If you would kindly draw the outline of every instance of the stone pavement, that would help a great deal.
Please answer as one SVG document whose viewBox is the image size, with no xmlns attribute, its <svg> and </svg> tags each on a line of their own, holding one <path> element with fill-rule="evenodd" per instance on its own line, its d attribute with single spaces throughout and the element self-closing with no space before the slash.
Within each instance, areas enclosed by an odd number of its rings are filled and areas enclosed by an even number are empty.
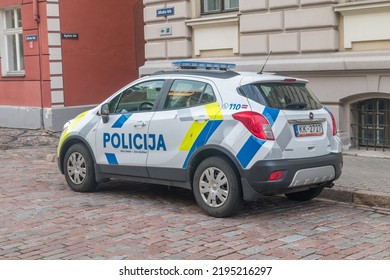
<svg viewBox="0 0 390 280">
<path fill-rule="evenodd" d="M 63 176 L 58 171 L 55 163 L 46 161 L 42 156 L 55 151 L 55 147 L 25 147 L 0 151 L 0 260 L 82 259 L 173 260 L 302 260 L 340 260 L 390 260 L 390 209 L 369 207 L 320 199 L 304 202 L 290 201 L 283 196 L 264 197 L 255 202 L 245 203 L 243 209 L 234 217 L 222 219 L 207 216 L 197 205 L 191 192 L 187 190 L 170 191 L 166 188 L 146 184 L 112 181 L 101 185 L 98 191 L 91 193 L 76 193 L 68 187 Z"/>
<path fill-rule="evenodd" d="M 390 151 L 384 151 L 349 150 L 344 153 L 344 164 L 342 176 L 335 182 L 335 186 L 331 189 L 326 189 L 321 195 L 322 198 L 338 201 L 365 205 L 369 206 L 390 208 Z M 14 129 L 10 128 L 0 128 L 0 150 L 16 149 L 26 147 L 44 147 L 48 148 L 46 154 L 42 154 L 42 157 L 49 161 L 53 161 L 55 156 L 55 150 L 60 133 L 49 132 L 41 130 Z"/>
<path fill-rule="evenodd" d="M 4 128 L 0 127 L 0 150 L 4 150 L 17 148 L 28 147 L 56 147 L 59 137 L 60 133 L 56 132 L 56 133 L 48 131 L 40 130 L 17 129 L 9 128 Z"/>
</svg>

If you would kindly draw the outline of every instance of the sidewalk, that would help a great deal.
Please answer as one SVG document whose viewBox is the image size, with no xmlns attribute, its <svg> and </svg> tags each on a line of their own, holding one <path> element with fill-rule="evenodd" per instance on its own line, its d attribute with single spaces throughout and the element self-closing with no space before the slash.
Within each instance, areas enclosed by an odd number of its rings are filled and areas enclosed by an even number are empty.
<svg viewBox="0 0 390 280">
<path fill-rule="evenodd" d="M 335 181 L 335 186 L 331 189 L 324 190 L 321 197 L 333 200 L 350 203 L 360 204 L 369 206 L 390 208 L 390 151 L 376 150 L 378 151 L 360 149 L 362 150 L 352 149 L 344 152 L 344 161 L 343 172 L 340 178 Z"/>
<path fill-rule="evenodd" d="M 335 182 L 335 186 L 331 189 L 324 190 L 320 197 L 337 201 L 345 202 L 377 207 L 383 207 L 390 208 L 390 151 L 383 152 L 382 150 L 372 151 L 367 151 L 363 150 L 350 150 L 344 152 L 344 163 L 343 172 L 340 178 Z M 9 149 L 46 147 L 52 149 L 52 154 L 42 154 L 43 158 L 49 161 L 54 161 L 58 139 L 60 134 L 38 130 L 17 129 L 3 128 L 0 127 L 0 151 Z"/>
</svg>

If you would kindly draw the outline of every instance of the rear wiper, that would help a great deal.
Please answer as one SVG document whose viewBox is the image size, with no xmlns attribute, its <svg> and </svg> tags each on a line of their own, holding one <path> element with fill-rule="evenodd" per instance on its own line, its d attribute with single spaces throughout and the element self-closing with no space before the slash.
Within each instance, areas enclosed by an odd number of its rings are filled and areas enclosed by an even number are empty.
<svg viewBox="0 0 390 280">
<path fill-rule="evenodd" d="M 285 107 L 285 109 L 300 110 L 306 108 L 307 104 L 303 102 L 292 102 L 288 104 Z"/>
</svg>

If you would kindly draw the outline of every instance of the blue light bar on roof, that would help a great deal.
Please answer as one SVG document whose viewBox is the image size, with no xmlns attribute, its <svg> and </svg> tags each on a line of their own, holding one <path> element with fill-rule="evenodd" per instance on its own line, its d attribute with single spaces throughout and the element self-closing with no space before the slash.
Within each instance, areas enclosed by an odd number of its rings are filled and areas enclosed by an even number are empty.
<svg viewBox="0 0 390 280">
<path fill-rule="evenodd" d="M 185 61 L 176 61 L 171 64 L 182 69 L 199 69 L 218 70 L 225 70 L 233 68 L 237 67 L 236 66 L 236 64 L 223 63 L 205 62 Z"/>
</svg>

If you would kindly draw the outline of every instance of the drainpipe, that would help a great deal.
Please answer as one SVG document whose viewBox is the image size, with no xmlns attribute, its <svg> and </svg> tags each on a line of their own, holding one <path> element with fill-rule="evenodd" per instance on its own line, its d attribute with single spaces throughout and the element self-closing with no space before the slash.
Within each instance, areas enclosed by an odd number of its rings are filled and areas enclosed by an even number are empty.
<svg viewBox="0 0 390 280">
<path fill-rule="evenodd" d="M 38 4 L 38 0 L 33 0 L 33 13 L 34 19 L 39 25 L 40 21 L 40 18 Z"/>
<path fill-rule="evenodd" d="M 44 128 L 44 112 L 43 91 L 43 85 L 42 64 L 42 59 L 41 44 L 40 19 L 39 8 L 39 4 L 38 0 L 33 0 L 33 16 L 34 20 L 37 24 L 38 34 L 38 49 L 39 69 L 40 83 L 41 111 L 40 115 L 41 121 L 40 119 L 41 124 L 41 128 Z"/>
</svg>

